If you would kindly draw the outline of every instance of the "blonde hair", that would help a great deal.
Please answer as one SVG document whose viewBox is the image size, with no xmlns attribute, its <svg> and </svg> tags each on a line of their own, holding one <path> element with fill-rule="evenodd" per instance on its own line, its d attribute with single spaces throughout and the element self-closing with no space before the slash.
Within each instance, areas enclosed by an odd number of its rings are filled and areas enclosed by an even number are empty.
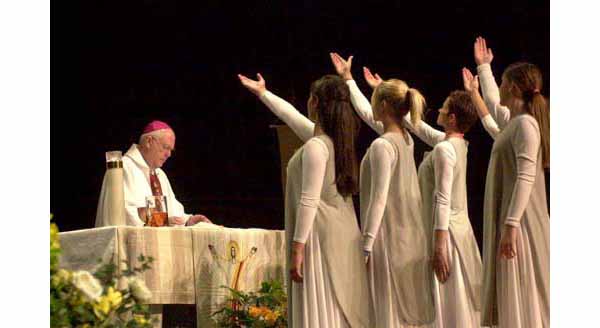
<svg viewBox="0 0 600 328">
<path fill-rule="evenodd" d="M 393 116 L 399 125 L 403 126 L 402 122 L 405 115 L 410 112 L 412 125 L 416 125 L 420 121 L 426 105 L 425 99 L 417 89 L 411 88 L 404 81 L 397 79 L 390 79 L 382 82 L 377 86 L 373 93 L 375 105 L 378 106 L 383 100 L 392 111 Z"/>
</svg>

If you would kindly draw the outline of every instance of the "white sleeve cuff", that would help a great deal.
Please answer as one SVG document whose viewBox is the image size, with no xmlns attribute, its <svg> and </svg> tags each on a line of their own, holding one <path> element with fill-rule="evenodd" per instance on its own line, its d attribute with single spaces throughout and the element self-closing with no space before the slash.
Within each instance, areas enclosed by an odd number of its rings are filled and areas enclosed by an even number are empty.
<svg viewBox="0 0 600 328">
<path fill-rule="evenodd" d="M 481 74 L 483 72 L 491 72 L 491 65 L 489 63 L 485 63 L 477 66 L 477 70 L 478 74 Z"/>
<path fill-rule="evenodd" d="M 520 227 L 520 219 L 512 217 L 507 217 L 506 222 L 505 220 L 505 225 L 507 225 L 515 227 Z"/>
<path fill-rule="evenodd" d="M 373 251 L 372 250 L 375 239 L 373 236 L 368 235 L 364 235 L 363 238 L 363 250 L 369 252 Z"/>
</svg>

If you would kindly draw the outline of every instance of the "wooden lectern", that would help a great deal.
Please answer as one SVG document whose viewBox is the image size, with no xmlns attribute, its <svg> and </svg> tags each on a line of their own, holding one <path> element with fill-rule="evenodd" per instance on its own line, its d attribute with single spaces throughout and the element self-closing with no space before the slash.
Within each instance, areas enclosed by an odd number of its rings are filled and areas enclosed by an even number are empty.
<svg viewBox="0 0 600 328">
<path fill-rule="evenodd" d="M 297 149 L 301 147 L 303 143 L 290 128 L 286 125 L 272 125 L 269 127 L 276 129 L 278 138 L 280 154 L 281 166 L 282 188 L 284 195 L 285 193 L 287 164 Z"/>
</svg>

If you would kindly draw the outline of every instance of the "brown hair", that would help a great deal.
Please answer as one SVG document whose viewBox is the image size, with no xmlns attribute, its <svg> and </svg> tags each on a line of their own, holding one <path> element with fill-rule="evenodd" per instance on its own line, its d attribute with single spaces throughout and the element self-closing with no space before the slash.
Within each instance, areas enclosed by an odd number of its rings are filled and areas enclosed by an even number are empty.
<svg viewBox="0 0 600 328">
<path fill-rule="evenodd" d="M 523 108 L 525 112 L 533 116 L 538 123 L 540 131 L 541 139 L 542 160 L 544 168 L 550 168 L 550 125 L 549 102 L 540 92 L 543 86 L 542 75 L 538 67 L 533 64 L 520 62 L 512 64 L 507 67 L 503 74 L 503 78 L 512 85 L 514 86 L 517 92 L 514 96 L 523 100 Z"/>
<path fill-rule="evenodd" d="M 350 91 L 343 79 L 336 75 L 326 75 L 311 84 L 310 93 L 317 98 L 316 110 L 318 123 L 323 130 L 333 141 L 335 156 L 335 167 L 336 185 L 339 193 L 344 197 L 349 196 L 358 192 L 358 167 L 356 155 L 355 145 L 359 130 L 360 125 L 360 121 L 352 107 L 350 100 Z"/>
<path fill-rule="evenodd" d="M 401 126 L 403 126 L 402 122 L 405 115 L 409 112 L 411 113 L 411 121 L 414 126 L 421 120 L 421 118 L 423 111 L 426 106 L 425 99 L 417 89 L 411 88 L 404 81 L 397 79 L 390 79 L 380 83 L 375 89 L 373 94 L 375 102 L 375 104 L 380 104 L 383 100 L 392 110 L 392 114 L 397 123 Z"/>
<path fill-rule="evenodd" d="M 446 105 L 448 110 L 448 115 L 454 114 L 456 118 L 457 128 L 461 133 L 466 133 L 478 119 L 477 111 L 470 96 L 468 92 L 461 90 L 455 90 L 448 96 Z"/>
</svg>

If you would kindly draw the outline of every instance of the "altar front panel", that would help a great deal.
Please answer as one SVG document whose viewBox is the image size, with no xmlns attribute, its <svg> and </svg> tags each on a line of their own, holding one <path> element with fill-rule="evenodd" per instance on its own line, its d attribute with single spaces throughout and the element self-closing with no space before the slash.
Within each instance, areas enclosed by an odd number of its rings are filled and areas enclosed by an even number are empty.
<svg viewBox="0 0 600 328">
<path fill-rule="evenodd" d="M 225 229 L 205 230 L 193 229 L 192 233 L 194 246 L 194 264 L 196 275 L 196 303 L 198 327 L 209 327 L 211 323 L 210 314 L 216 311 L 225 301 L 230 296 L 228 291 L 224 286 L 246 291 L 254 291 L 260 288 L 261 282 L 275 279 L 285 282 L 285 235 L 283 231 L 275 231 L 259 229 Z"/>
<path fill-rule="evenodd" d="M 258 290 L 262 281 L 273 279 L 285 281 L 285 233 L 279 230 L 223 228 L 215 225 L 201 224 L 193 227 L 168 227 L 162 228 L 121 226 L 88 229 L 59 233 L 62 251 L 59 265 L 65 269 L 94 271 L 102 263 L 112 263 L 120 265 L 119 269 L 123 269 L 123 260 L 130 267 L 139 265 L 137 257 L 141 254 L 155 258 L 151 268 L 143 273 L 142 278 L 152 293 L 151 304 L 196 304 L 198 327 L 212 326 L 210 316 L 229 296 L 228 290 L 220 287 L 226 286 L 246 291 Z"/>
</svg>

